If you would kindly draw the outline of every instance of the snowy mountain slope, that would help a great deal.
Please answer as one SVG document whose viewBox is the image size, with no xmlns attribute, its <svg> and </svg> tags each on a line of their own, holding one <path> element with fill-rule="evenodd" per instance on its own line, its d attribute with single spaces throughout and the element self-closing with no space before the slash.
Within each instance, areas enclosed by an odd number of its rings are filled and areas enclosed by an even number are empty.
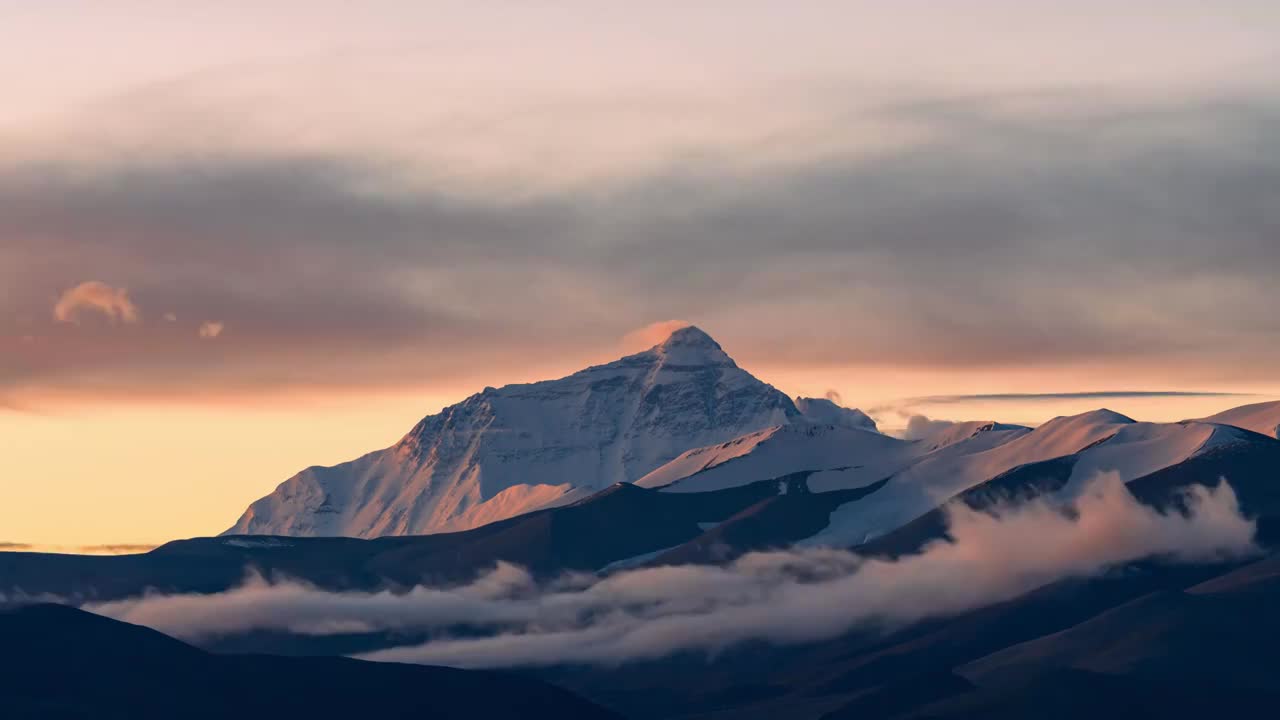
<svg viewBox="0 0 1280 720">
<path fill-rule="evenodd" d="M 801 471 L 846 468 L 868 462 L 879 463 L 886 457 L 900 454 L 907 444 L 900 440 L 871 431 L 846 427 L 805 423 L 794 423 L 789 425 L 773 427 L 743 436 L 722 444 L 690 450 L 637 481 L 637 486 L 662 489 L 668 492 L 706 492 L 749 483 Z"/>
<path fill-rule="evenodd" d="M 906 441 L 872 432 L 840 426 L 794 424 L 760 431 L 718 445 L 690 450 L 637 481 L 642 487 L 661 488 L 667 492 L 705 492 L 802 471 L 814 471 L 807 484 L 814 492 L 848 489 L 874 482 L 901 470 L 922 457 L 955 446 L 949 453 L 959 455 L 982 451 L 1010 441 L 1030 431 L 1026 428 L 989 422 L 957 423 L 918 441 Z"/>
<path fill-rule="evenodd" d="M 897 473 L 893 484 L 926 489 L 937 489 L 944 498 L 962 489 L 1000 474 L 1016 466 L 1071 454 L 1114 435 L 1120 428 L 1136 423 L 1131 418 L 1106 410 L 1100 410 L 1076 416 L 1056 418 L 1030 432 L 1016 430 L 1005 431 L 1007 440 L 974 452 L 978 447 L 968 445 L 968 441 L 957 441 L 955 425 L 919 442 L 928 447 L 937 447 Z M 819 484 L 812 484 L 813 491 L 839 489 Z"/>
<path fill-rule="evenodd" d="M 983 453 L 1011 442 L 1030 432 L 1027 427 L 984 421 L 957 423 L 918 440 L 910 442 L 900 452 L 887 454 L 862 466 L 818 472 L 809 477 L 809 486 L 813 492 L 828 492 L 860 487 L 892 476 L 916 464 L 944 468 L 966 456 Z"/>
<path fill-rule="evenodd" d="M 486 390 L 423 420 L 395 446 L 334 467 L 306 469 L 248 508 L 228 534 L 339 535 L 366 537 L 463 529 L 581 497 L 576 489 L 592 490 L 637 479 L 690 448 L 719 443 L 765 428 L 785 424 L 802 417 L 790 398 L 739 368 L 714 340 L 696 327 L 685 327 L 651 349 L 556 380 Z"/>
<path fill-rule="evenodd" d="M 1209 423 L 1188 422 L 1184 423 L 1137 423 L 1121 428 L 1111 440 L 1081 453 L 1064 492 L 1069 494 L 1101 473 L 1115 472 L 1126 482 L 1182 462 L 1201 453 L 1223 445 L 1244 440 L 1246 435 L 1234 427 Z"/>
<path fill-rule="evenodd" d="M 985 440 L 999 440 L 991 445 L 1002 444 L 1032 430 L 1023 426 L 985 421 L 956 422 L 917 441 L 929 453 L 954 444 L 982 436 Z"/>
<path fill-rule="evenodd" d="M 1280 439 L 1280 401 L 1275 401 L 1242 406 L 1202 419 L 1203 422 L 1217 423 L 1234 426 L 1262 434 L 1273 438 Z"/>
<path fill-rule="evenodd" d="M 1126 482 L 1182 462 L 1206 450 L 1242 439 L 1239 429 L 1207 423 L 1140 423 L 1112 411 L 1100 410 L 1076 416 L 1057 418 L 1012 440 L 983 451 L 967 453 L 957 452 L 964 445 L 954 445 L 924 456 L 893 475 L 884 489 L 862 500 L 842 506 L 832 513 L 829 526 L 805 544 L 856 545 L 903 525 L 963 491 L 1019 467 L 1074 455 L 1070 477 L 1062 493 L 1071 493 L 1101 472 L 1115 472 Z M 810 488 L 817 493 L 841 487 L 827 477 L 810 478 Z"/>
</svg>

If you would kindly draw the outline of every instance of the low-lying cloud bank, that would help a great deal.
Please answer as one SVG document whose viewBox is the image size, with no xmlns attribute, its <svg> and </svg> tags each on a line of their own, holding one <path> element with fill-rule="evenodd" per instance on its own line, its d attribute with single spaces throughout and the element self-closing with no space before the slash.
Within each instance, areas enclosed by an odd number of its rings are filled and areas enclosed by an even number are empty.
<svg viewBox="0 0 1280 720">
<path fill-rule="evenodd" d="M 1253 553 L 1255 524 L 1241 514 L 1235 494 L 1228 484 L 1188 490 L 1186 512 L 1161 512 L 1138 503 L 1115 476 L 1103 476 L 1066 507 L 1042 500 L 980 513 L 961 505 L 950 512 L 951 541 L 936 541 L 919 554 L 892 561 L 862 558 L 844 550 L 814 549 L 748 554 L 730 565 L 645 568 L 600 577 L 577 575 L 539 586 L 525 570 L 504 564 L 469 585 L 452 588 L 418 588 L 406 593 L 330 593 L 295 582 L 253 580 L 236 589 L 213 595 L 150 596 L 87 606 L 89 610 L 192 640 L 259 629 L 285 630 L 305 634 L 406 630 L 446 632 L 460 625 L 488 630 L 485 636 L 452 637 L 370 653 L 368 659 L 472 667 L 530 666 L 569 663 L 615 663 L 656 658 L 682 651 L 715 651 L 747 640 L 798 643 L 832 638 L 857 627 L 890 628 L 928 617 L 955 613 L 1013 597 L 1059 578 L 1091 575 L 1113 565 L 1154 556 L 1181 563 Z"/>
</svg>

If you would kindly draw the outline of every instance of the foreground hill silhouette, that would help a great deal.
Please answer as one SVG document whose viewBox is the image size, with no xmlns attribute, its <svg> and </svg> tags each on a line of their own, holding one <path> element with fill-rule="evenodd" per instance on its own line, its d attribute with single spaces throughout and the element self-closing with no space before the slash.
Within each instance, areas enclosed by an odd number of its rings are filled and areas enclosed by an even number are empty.
<svg viewBox="0 0 1280 720">
<path fill-rule="evenodd" d="M 64 606 L 44 604 L 0 611 L 0 716 L 7 718 L 359 718 L 573 718 L 603 720 L 620 717 L 544 682 L 511 674 L 368 662 L 332 657 L 288 658 L 263 655 L 213 655 L 146 628 L 123 623 Z"/>
<path fill-rule="evenodd" d="M 542 671 L 543 677 L 636 717 L 761 720 L 780 717 L 819 720 L 876 720 L 1078 718 L 1129 720 L 1145 718 L 1271 717 L 1280 702 L 1280 622 L 1273 611 L 1280 599 L 1280 557 L 1273 555 L 1241 563 L 1175 566 L 1140 562 L 1097 577 L 1059 581 L 1008 601 L 951 617 L 923 622 L 892 633 L 868 628 L 828 641 L 790 647 L 747 645 L 707 658 L 690 654 L 616 668 L 564 667 Z"/>
<path fill-rule="evenodd" d="M 41 605 L 0 613 L 0 636 L 5 639 L 0 685 L 7 717 L 528 717 L 608 717 L 688 719 L 905 720 L 980 718 L 1139 718 L 1270 717 L 1280 700 L 1280 623 L 1273 610 L 1280 599 L 1280 555 L 1224 563 L 1184 566 L 1139 561 L 1099 576 L 1055 582 L 1005 602 L 888 632 L 867 627 L 830 640 L 793 646 L 751 643 L 709 656 L 691 653 L 617 666 L 557 666 L 529 672 L 618 713 L 615 717 L 548 685 L 510 674 L 362 662 L 340 658 L 208 654 L 155 632 L 59 606 Z M 305 638 L 278 635 L 247 640 L 265 651 L 290 652 L 309 647 Z"/>
</svg>

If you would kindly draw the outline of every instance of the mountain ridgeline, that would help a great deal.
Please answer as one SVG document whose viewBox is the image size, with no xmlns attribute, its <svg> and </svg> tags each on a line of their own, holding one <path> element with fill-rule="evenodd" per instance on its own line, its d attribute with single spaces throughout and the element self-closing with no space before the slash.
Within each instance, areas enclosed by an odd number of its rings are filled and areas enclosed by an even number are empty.
<svg viewBox="0 0 1280 720">
<path fill-rule="evenodd" d="M 424 419 L 394 446 L 333 467 L 311 467 L 283 483 L 275 492 L 252 504 L 227 534 L 376 537 L 467 529 L 537 509 L 580 499 L 613 483 L 635 481 L 688 450 L 727 441 L 767 428 L 812 420 L 873 431 L 876 425 L 866 415 L 819 399 L 793 399 L 741 369 L 711 337 L 696 327 L 685 327 L 648 350 L 556 380 L 487 389 Z"/>
<path fill-rule="evenodd" d="M 988 421 L 957 423 L 910 442 L 881 434 L 869 416 L 826 399 L 791 398 L 740 368 L 715 340 L 696 327 L 684 327 L 651 349 L 556 380 L 487 389 L 422 420 L 397 444 L 338 466 L 307 468 L 252 505 L 225 535 L 368 538 L 453 533 L 592 501 L 592 496 L 620 482 L 663 494 L 703 494 L 789 477 L 792 481 L 773 485 L 822 498 L 771 501 L 773 516 L 802 501 L 817 519 L 783 522 L 788 531 L 756 533 L 749 546 L 785 541 L 853 547 L 895 530 L 934 509 L 938 503 L 1023 467 L 1022 476 L 1054 468 L 1056 489 L 1070 494 L 1101 473 L 1114 473 L 1125 483 L 1203 457 L 1227 459 L 1270 450 L 1280 427 L 1280 402 L 1250 405 L 1210 418 L 1179 423 L 1145 423 L 1105 409 L 1052 420 L 1034 429 Z M 725 521 L 718 510 L 701 519 L 704 524 Z M 671 541 L 670 533 L 649 530 L 640 534 Z M 840 500 L 850 491 L 860 491 L 858 502 Z"/>
<path fill-rule="evenodd" d="M 557 380 L 486 390 L 423 420 L 397 444 L 336 467 L 307 469 L 258 502 L 224 536 L 173 541 L 146 553 L 108 557 L 0 552 L 0 636 L 12 641 L 5 692 L 15 717 L 224 716 L 246 704 L 264 718 L 300 709 L 314 717 L 346 717 L 365 711 L 393 716 L 546 717 L 879 719 L 1269 716 L 1280 699 L 1280 626 L 1273 611 L 1280 589 L 1280 403 L 1251 404 L 1199 420 L 1151 424 L 1104 408 L 1027 427 L 984 420 L 949 424 L 912 441 L 881 434 L 868 416 L 825 399 L 790 398 L 741 369 L 707 334 L 690 326 L 646 351 Z M 875 622 L 775 643 L 760 639 L 599 664 L 573 662 L 555 654 L 559 635 L 534 623 L 511 635 L 500 627 L 416 625 L 396 610 L 391 625 L 359 622 L 409 599 L 426 607 L 476 607 L 497 600 L 528 604 L 532 587 L 560 592 L 589 579 L 593 599 L 660 577 L 678 583 L 680 615 L 706 602 L 685 576 L 712 577 L 773 558 L 860 556 L 850 578 L 923 557 L 932 571 L 910 570 L 908 587 L 933 572 L 948 580 L 928 595 L 946 599 L 1054 561 L 1071 563 L 1149 534 L 1169 540 L 1174 525 L 1207 542 L 1220 528 L 1238 528 L 1245 553 L 1196 555 L 1171 563 L 1158 545 L 1116 562 L 1051 574 L 1018 590 L 899 624 Z M 519 675 L 468 672 L 331 658 L 478 638 L 505 663 L 522 632 L 552 643 Z M 111 603 L 151 602 L 160 625 L 210 595 L 226 606 L 199 604 L 235 627 L 192 637 L 200 648 L 68 607 L 29 606 L 45 598 L 109 615 Z M 979 546 L 984 575 L 940 565 L 939 556 L 972 568 L 972 523 L 994 523 L 1012 503 L 1047 497 L 1059 507 L 1034 506 L 1016 541 Z M 786 628 L 835 608 L 863 608 L 868 584 L 857 594 L 788 606 L 786 591 L 761 596 L 780 604 L 747 614 L 754 626 L 790 607 Z M 1203 525 L 1187 526 L 1199 486 L 1229 485 Z M 596 622 L 588 644 L 611 638 L 617 614 L 593 611 L 570 616 Z M 628 637 L 673 637 L 662 625 L 645 625 Z M 258 625 L 281 600 L 286 625 Z M 320 625 L 294 616 L 306 608 L 328 608 Z M 1048 532 L 1065 521 L 1080 526 L 1046 546 Z M 702 621 L 712 630 L 731 606 L 719 606 Z M 1062 504 L 1090 501 L 1093 510 L 1061 514 Z"/>
</svg>

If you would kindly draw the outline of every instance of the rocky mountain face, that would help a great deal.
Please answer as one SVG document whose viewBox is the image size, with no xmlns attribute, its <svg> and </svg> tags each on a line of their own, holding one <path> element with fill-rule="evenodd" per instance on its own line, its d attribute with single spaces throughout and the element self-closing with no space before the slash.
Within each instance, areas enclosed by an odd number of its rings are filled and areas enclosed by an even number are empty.
<svg viewBox="0 0 1280 720">
<path fill-rule="evenodd" d="M 507 719 L 546 717 L 588 720 L 623 720 L 621 716 L 544 682 L 510 674 L 356 661 L 345 657 L 291 657 L 210 653 L 151 630 L 62 605 L 39 604 L 0 609 L 0 691 L 7 720 L 118 718 L 141 720 L 305 717 L 311 719 L 363 717 L 429 717 L 436 720 Z"/>
<path fill-rule="evenodd" d="M 822 400 L 801 400 L 800 407 L 784 394 L 740 368 L 709 335 L 695 327 L 685 327 L 651 349 L 556 380 L 487 389 L 423 420 L 394 446 L 333 467 L 311 467 L 283 483 L 273 493 L 252 504 L 228 533 L 372 537 L 465 529 L 543 507 L 570 502 L 616 482 L 632 482 L 690 449 L 719 443 L 769 427 L 809 421 L 806 416 L 834 424 L 875 428 L 867 416 Z"/>
<path fill-rule="evenodd" d="M 1035 430 L 990 422 L 958 423 L 919 440 L 905 441 L 879 434 L 871 417 L 825 399 L 791 398 L 740 368 L 709 335 L 687 326 L 648 350 L 556 380 L 487 389 L 418 423 L 398 444 L 346 463 L 304 470 L 255 503 L 226 534 L 372 537 L 425 534 L 472 529 L 527 513 L 582 501 L 617 483 L 631 483 L 664 493 L 706 493 L 804 474 L 800 489 L 816 494 L 859 492 L 822 512 L 806 544 L 855 545 L 891 531 L 934 508 L 938 502 L 1020 468 L 1054 467 L 1056 485 L 1066 493 L 1101 474 L 1114 473 L 1127 482 L 1201 457 L 1219 457 L 1221 448 L 1275 438 L 1280 403 L 1246 406 L 1203 421 L 1145 424 L 1106 409 L 1050 421 Z M 795 527 L 786 534 L 791 542 L 804 538 Z"/>
</svg>

